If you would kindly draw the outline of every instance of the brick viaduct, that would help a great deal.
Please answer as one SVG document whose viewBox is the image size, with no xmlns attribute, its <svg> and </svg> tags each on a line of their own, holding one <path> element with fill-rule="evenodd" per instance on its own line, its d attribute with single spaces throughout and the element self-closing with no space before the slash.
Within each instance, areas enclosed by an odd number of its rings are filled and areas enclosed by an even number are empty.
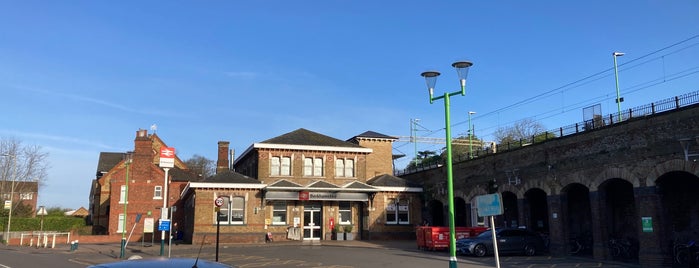
<svg viewBox="0 0 699 268">
<path fill-rule="evenodd" d="M 473 159 L 454 163 L 455 226 L 473 226 L 482 220 L 475 216 L 475 196 L 487 194 L 488 182 L 494 180 L 502 197 L 504 214 L 496 217 L 496 226 L 513 226 L 524 227 L 547 234 L 550 242 L 549 251 L 554 255 L 573 254 L 570 240 L 574 239 L 585 246 L 575 254 L 597 259 L 617 260 L 640 264 L 644 267 L 673 266 L 673 244 L 693 240 L 699 241 L 699 162 L 692 158 L 692 153 L 699 150 L 699 103 L 688 106 L 626 120 L 619 123 L 522 147 L 505 152 L 480 156 Z M 446 173 L 445 167 L 437 167 L 399 176 L 423 184 L 425 191 L 424 217 L 436 225 L 448 225 L 448 212 L 445 189 Z M 614 238 L 630 242 L 629 256 L 613 256 L 607 242 Z M 680 139 L 688 139 L 690 156 L 687 161 Z"/>
</svg>

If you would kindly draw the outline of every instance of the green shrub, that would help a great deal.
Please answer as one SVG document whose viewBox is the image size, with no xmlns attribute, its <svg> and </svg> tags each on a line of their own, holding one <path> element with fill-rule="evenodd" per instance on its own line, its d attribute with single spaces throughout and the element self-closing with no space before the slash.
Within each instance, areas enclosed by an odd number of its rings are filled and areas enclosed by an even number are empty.
<svg viewBox="0 0 699 268">
<path fill-rule="evenodd" d="M 61 216 L 49 216 L 43 218 L 43 230 L 48 231 L 67 232 L 85 227 L 86 225 L 85 219 L 81 218 Z M 16 217 L 12 217 L 11 231 L 37 231 L 41 230 L 41 217 L 32 218 Z M 0 225 L 2 226 L 2 230 L 6 230 L 7 217 L 0 218 Z"/>
</svg>

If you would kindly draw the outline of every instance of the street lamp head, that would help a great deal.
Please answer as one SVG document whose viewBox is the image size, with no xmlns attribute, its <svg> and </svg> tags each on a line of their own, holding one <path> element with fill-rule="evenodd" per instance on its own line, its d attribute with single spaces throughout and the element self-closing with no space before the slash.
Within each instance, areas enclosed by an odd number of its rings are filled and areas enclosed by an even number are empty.
<svg viewBox="0 0 699 268">
<path fill-rule="evenodd" d="M 429 94 L 431 100 L 433 96 L 433 94 L 434 88 L 436 84 L 436 81 L 437 77 L 441 74 L 437 71 L 426 71 L 421 73 L 421 75 L 425 78 Z"/>
<path fill-rule="evenodd" d="M 133 152 L 131 151 L 129 151 L 125 153 L 123 157 L 124 157 L 124 163 L 128 165 L 129 164 L 131 164 L 133 157 Z"/>
<path fill-rule="evenodd" d="M 457 61 L 452 64 L 452 66 L 456 69 L 462 90 L 462 95 L 465 95 L 465 90 L 466 80 L 468 75 L 468 71 L 471 66 L 473 66 L 473 63 L 469 61 Z"/>
<path fill-rule="evenodd" d="M 471 115 L 474 114 L 476 114 L 476 112 L 472 111 L 467 112 Z"/>
<path fill-rule="evenodd" d="M 613 55 L 614 57 L 623 56 L 626 54 L 622 52 L 614 52 Z"/>
</svg>

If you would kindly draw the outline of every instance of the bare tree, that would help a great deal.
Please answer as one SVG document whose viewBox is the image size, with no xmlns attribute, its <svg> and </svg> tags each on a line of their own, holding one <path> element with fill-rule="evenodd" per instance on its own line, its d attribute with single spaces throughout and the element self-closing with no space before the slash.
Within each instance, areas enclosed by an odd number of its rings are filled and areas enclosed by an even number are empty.
<svg viewBox="0 0 699 268">
<path fill-rule="evenodd" d="M 207 178 L 214 175 L 215 168 L 214 161 L 206 158 L 202 156 L 195 154 L 191 158 L 184 161 L 188 168 L 195 174 L 202 178 Z"/>
<path fill-rule="evenodd" d="M 15 198 L 38 193 L 40 187 L 46 180 L 49 166 L 47 152 L 43 152 L 41 147 L 37 145 L 23 145 L 21 141 L 14 138 L 6 138 L 2 137 L 0 141 L 0 174 L 0 199 L 4 200 L 8 200 L 14 191 Z M 13 202 L 13 215 L 24 211 L 20 207 L 22 202 Z"/>
<path fill-rule="evenodd" d="M 544 127 L 541 123 L 532 119 L 528 118 L 516 122 L 513 126 L 500 128 L 494 134 L 499 144 L 502 144 L 514 142 L 521 140 L 526 140 L 531 139 L 536 136 L 540 134 L 545 132 Z"/>
</svg>

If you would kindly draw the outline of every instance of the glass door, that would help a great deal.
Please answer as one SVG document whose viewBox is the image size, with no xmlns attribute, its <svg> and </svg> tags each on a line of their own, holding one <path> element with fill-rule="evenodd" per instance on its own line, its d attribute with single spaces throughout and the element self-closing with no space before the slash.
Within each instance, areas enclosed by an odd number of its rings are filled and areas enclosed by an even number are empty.
<svg viewBox="0 0 699 268">
<path fill-rule="evenodd" d="M 304 205 L 303 235 L 303 240 L 320 240 L 322 233 L 322 205 L 315 203 Z"/>
</svg>

